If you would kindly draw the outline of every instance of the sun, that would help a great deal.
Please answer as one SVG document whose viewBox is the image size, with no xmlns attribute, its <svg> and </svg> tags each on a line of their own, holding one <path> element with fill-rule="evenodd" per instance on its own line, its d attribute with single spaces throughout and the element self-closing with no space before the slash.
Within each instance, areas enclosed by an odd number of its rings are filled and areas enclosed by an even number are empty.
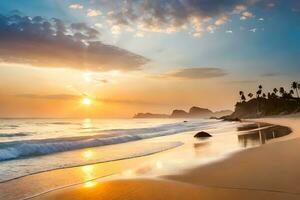
<svg viewBox="0 0 300 200">
<path fill-rule="evenodd" d="M 91 99 L 90 99 L 86 97 L 82 99 L 82 104 L 87 106 L 91 105 L 92 102 Z"/>
</svg>

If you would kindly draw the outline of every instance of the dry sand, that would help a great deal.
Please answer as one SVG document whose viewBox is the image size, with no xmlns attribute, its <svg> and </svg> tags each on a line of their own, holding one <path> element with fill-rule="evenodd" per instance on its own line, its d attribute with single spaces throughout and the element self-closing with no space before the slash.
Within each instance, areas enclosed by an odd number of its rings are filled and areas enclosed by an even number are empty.
<svg viewBox="0 0 300 200">
<path fill-rule="evenodd" d="M 145 199 L 149 200 L 160 199 L 247 199 L 265 200 L 266 199 L 275 200 L 280 199 L 284 200 L 295 199 L 300 199 L 300 120 L 299 115 L 295 115 L 283 118 L 272 118 L 260 119 L 259 121 L 288 126 L 293 129 L 293 134 L 282 139 L 282 141 L 273 143 L 250 149 L 237 153 L 227 159 L 186 171 L 181 174 L 163 177 L 165 179 L 140 179 L 120 180 L 101 182 L 97 182 L 89 187 L 82 185 L 54 192 L 39 196 L 35 199 L 103 199 L 141 200 Z"/>
</svg>

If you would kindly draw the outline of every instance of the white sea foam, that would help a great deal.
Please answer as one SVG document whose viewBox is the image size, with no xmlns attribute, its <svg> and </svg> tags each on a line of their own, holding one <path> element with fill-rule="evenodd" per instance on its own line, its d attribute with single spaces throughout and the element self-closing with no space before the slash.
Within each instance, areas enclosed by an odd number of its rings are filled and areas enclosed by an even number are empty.
<svg viewBox="0 0 300 200">
<path fill-rule="evenodd" d="M 17 160 L 13 160 L 9 162 L 5 162 L 1 163 L 0 168 L 0 183 L 6 181 L 20 177 L 36 173 L 57 169 L 86 165 L 91 164 L 102 163 L 133 158 L 145 156 L 157 153 L 171 149 L 179 146 L 183 144 L 182 142 L 162 142 L 160 143 L 144 143 L 142 148 L 132 148 L 128 151 L 128 146 L 124 146 L 120 145 L 116 150 L 114 147 L 105 146 L 107 147 L 94 148 L 93 151 L 96 155 L 100 155 L 104 152 L 110 152 L 105 154 L 106 156 L 95 157 L 92 159 L 85 159 L 80 156 L 80 151 L 70 152 L 65 152 L 59 155 L 51 156 L 51 155 L 42 157 L 42 158 L 33 157 L 26 159 Z M 110 149 L 114 149 L 112 152 Z"/>
<path fill-rule="evenodd" d="M 124 129 L 120 129 L 100 130 L 98 135 L 88 136 L 69 137 L 50 139 L 28 140 L 5 142 L 0 143 L 0 161 L 15 159 L 26 157 L 30 157 L 40 155 L 44 155 L 52 153 L 62 152 L 84 148 L 116 144 L 133 141 L 156 137 L 163 136 L 196 130 L 202 127 L 214 123 L 211 121 L 193 121 L 189 122 L 180 122 L 160 125 L 155 127 L 141 128 Z"/>
</svg>

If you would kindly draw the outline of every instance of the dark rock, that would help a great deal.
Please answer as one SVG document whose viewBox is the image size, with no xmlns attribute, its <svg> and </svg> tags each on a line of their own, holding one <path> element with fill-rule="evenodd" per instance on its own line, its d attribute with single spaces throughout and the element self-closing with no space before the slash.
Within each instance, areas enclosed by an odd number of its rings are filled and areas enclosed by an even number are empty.
<svg viewBox="0 0 300 200">
<path fill-rule="evenodd" d="M 169 118 L 169 116 L 165 114 L 159 114 L 145 113 L 138 113 L 132 118 Z"/>
<path fill-rule="evenodd" d="M 172 114 L 171 115 L 172 118 L 184 118 L 188 117 L 189 114 L 185 111 L 183 110 L 173 110 Z"/>
<path fill-rule="evenodd" d="M 199 132 L 195 135 L 193 136 L 196 138 L 206 138 L 211 137 L 213 136 L 208 133 L 203 131 L 202 131 L 200 132 Z"/>
<path fill-rule="evenodd" d="M 225 116 L 220 118 L 224 120 L 223 121 L 239 122 L 241 122 L 241 119 L 237 117 Z"/>
<path fill-rule="evenodd" d="M 230 115 L 234 112 L 230 110 L 220 110 L 222 111 L 218 111 L 214 112 L 213 116 L 218 118 L 223 116 Z"/>
<path fill-rule="evenodd" d="M 189 121 L 184 121 L 182 122 L 187 123 Z"/>
<path fill-rule="evenodd" d="M 208 117 L 213 116 L 213 112 L 211 110 L 204 108 L 197 107 L 193 106 L 195 107 L 191 107 L 189 111 L 190 118 L 191 117 Z"/>
</svg>

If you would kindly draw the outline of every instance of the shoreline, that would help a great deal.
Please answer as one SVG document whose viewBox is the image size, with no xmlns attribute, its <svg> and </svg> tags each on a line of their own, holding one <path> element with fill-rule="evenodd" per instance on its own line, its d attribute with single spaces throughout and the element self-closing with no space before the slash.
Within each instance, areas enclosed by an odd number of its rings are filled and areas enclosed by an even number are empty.
<svg viewBox="0 0 300 200">
<path fill-rule="evenodd" d="M 158 151 L 155 151 L 148 153 L 145 154 L 128 157 L 127 157 L 116 159 L 102 161 L 87 163 L 71 166 L 64 167 L 52 169 L 47 170 L 43 171 L 39 171 L 21 176 L 14 178 L 2 181 L 0 181 L 0 184 L 9 182 L 15 180 L 20 179 L 25 177 L 42 173 L 45 173 L 57 170 L 61 170 L 75 168 L 81 167 L 85 166 L 90 165 L 100 164 L 113 162 L 127 160 L 127 159 L 131 159 L 145 157 L 168 151 L 179 147 L 183 145 L 184 144 L 179 144 L 177 145 L 171 146 L 162 150 Z M 103 178 L 101 177 L 97 178 L 94 179 L 96 179 Z M 112 144 L 115 145 L 119 145 L 117 144 Z M 132 141 L 130 142 L 134 142 L 136 141 Z"/>
<path fill-rule="evenodd" d="M 134 179 L 109 181 L 105 181 L 100 184 L 112 185 L 111 188 L 121 183 L 127 185 L 130 189 L 135 188 L 143 188 L 141 191 L 134 193 L 132 197 L 139 199 L 151 199 L 151 196 L 144 198 L 143 193 L 149 193 L 150 188 L 159 186 L 163 184 L 166 188 L 162 190 L 164 198 L 155 197 L 159 199 L 174 197 L 173 199 L 181 199 L 178 197 L 184 197 L 185 191 L 177 192 L 178 198 L 172 194 L 173 189 L 179 191 L 183 183 L 196 188 L 192 189 L 188 189 L 190 194 L 195 194 L 184 199 L 190 199 L 202 197 L 209 199 L 217 199 L 221 197 L 224 199 L 241 198 L 246 199 L 264 199 L 268 198 L 273 199 L 300 199 L 300 180 L 298 181 L 300 174 L 297 170 L 300 165 L 300 158 L 296 159 L 298 157 L 297 152 L 293 151 L 300 143 L 300 130 L 295 122 L 300 123 L 300 119 L 286 118 L 279 118 L 257 119 L 252 121 L 257 122 L 266 122 L 271 124 L 289 126 L 293 132 L 288 136 L 283 138 L 276 142 L 272 142 L 267 145 L 260 146 L 256 148 L 251 148 L 234 154 L 226 159 L 185 171 L 178 175 L 164 176 L 162 180 L 150 179 L 146 179 L 150 186 L 145 188 L 143 181 L 145 179 Z M 63 191 L 58 191 L 48 195 L 43 196 L 37 199 L 50 199 L 53 197 L 58 197 L 62 199 L 68 199 L 68 196 L 87 193 L 82 191 L 82 187 L 78 188 L 70 189 Z M 96 191 L 100 189 L 96 187 L 88 190 L 91 195 L 97 195 L 98 198 L 105 196 Z M 112 199 L 123 199 L 127 192 L 118 191 L 120 196 L 110 198 Z M 166 184 L 164 179 L 168 180 Z M 197 190 L 202 192 L 196 192 Z"/>
<path fill-rule="evenodd" d="M 213 190 L 217 189 L 222 187 L 212 188 L 208 185 L 191 182 L 192 179 L 188 178 L 190 180 L 179 180 L 171 176 L 162 176 L 157 178 L 146 178 L 147 183 L 154 181 L 154 184 L 161 184 L 160 181 L 163 181 L 171 184 L 175 186 L 177 184 L 186 184 L 192 186 L 196 188 L 200 187 L 209 188 Z M 33 199 L 39 199 L 39 198 L 43 199 L 45 197 L 47 200 L 47 197 L 58 193 L 63 195 L 67 191 L 73 188 L 85 188 L 85 182 L 93 182 L 91 179 L 86 181 L 77 183 L 70 184 L 63 187 L 54 188 L 50 191 L 42 192 L 31 196 L 30 198 L 37 197 Z M 112 182 L 118 184 L 118 181 L 121 181 L 123 183 L 127 181 L 135 185 L 140 185 L 139 181 L 145 178 L 135 178 L 126 180 L 126 179 L 119 176 L 110 180 L 105 180 L 101 177 L 106 177 L 108 176 L 97 177 L 96 180 L 97 184 L 103 184 Z M 217 160 L 219 161 L 214 161 L 206 165 L 201 166 L 195 168 L 198 170 L 208 166 L 219 165 L 219 163 L 226 162 L 226 160 L 230 159 L 237 154 L 239 154 L 252 149 L 257 149 L 255 148 L 246 149 L 234 153 L 230 153 L 229 157 L 227 156 L 223 159 Z M 159 153 L 153 153 L 157 155 L 150 156 L 154 160 L 160 156 L 160 154 L 164 154 L 164 152 Z M 69 170 L 63 169 L 54 170 L 54 174 L 57 171 L 61 171 L 61 173 L 69 171 L 71 172 L 73 169 Z M 88 191 L 96 192 L 97 187 L 90 187 Z M 190 170 L 186 170 L 188 171 L 181 172 L 180 176 L 184 176 L 188 177 L 189 176 L 185 173 Z M 148 160 L 147 156 L 143 156 L 139 159 L 143 161 Z M 228 190 L 234 190 L 234 188 L 222 188 Z M 116 163 L 115 163 L 112 160 L 112 165 L 121 165 Z M 134 158 L 133 164 L 139 160 Z M 72 173 L 76 173 L 76 167 Z M 38 177 L 43 174 L 38 173 L 37 176 Z M 64 196 L 63 199 L 68 199 L 67 196 Z M 51 172 L 46 172 L 46 174 L 51 174 Z M 183 149 L 183 146 L 177 147 Z M 104 165 L 107 164 L 109 165 L 109 163 L 103 163 Z M 171 149 L 165 151 L 169 151 L 173 150 Z M 18 180 L 14 181 L 18 183 Z M 151 187 L 153 186 L 151 182 Z M 146 190 L 142 192 L 147 192 Z M 293 133 L 289 134 L 292 135 Z M 124 159 L 127 160 L 129 159 Z M 70 167 L 73 168 L 75 167 Z M 107 170 L 110 171 L 112 170 Z M 142 187 L 144 186 L 139 186 Z"/>
</svg>

